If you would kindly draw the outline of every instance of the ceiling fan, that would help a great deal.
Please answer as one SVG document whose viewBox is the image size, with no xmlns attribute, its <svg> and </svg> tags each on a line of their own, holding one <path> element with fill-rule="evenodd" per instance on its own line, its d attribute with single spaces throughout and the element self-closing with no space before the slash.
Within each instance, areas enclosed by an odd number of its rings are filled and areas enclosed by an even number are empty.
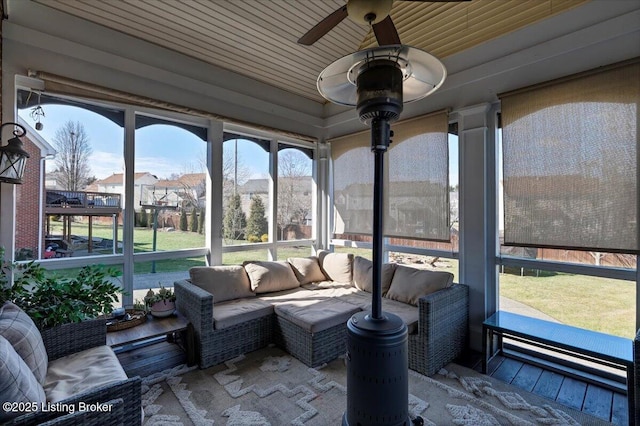
<svg viewBox="0 0 640 426">
<path fill-rule="evenodd" d="M 321 38 L 348 16 L 352 20 L 357 23 L 363 25 L 372 26 L 375 35 L 379 45 L 382 46 L 396 44 L 401 44 L 399 36 L 394 24 L 389 14 L 394 0 L 347 0 L 347 4 L 333 12 L 317 24 L 299 39 L 298 43 L 304 45 L 311 45 Z M 401 0 L 403 1 L 438 2 L 469 1 L 471 0 Z"/>
</svg>

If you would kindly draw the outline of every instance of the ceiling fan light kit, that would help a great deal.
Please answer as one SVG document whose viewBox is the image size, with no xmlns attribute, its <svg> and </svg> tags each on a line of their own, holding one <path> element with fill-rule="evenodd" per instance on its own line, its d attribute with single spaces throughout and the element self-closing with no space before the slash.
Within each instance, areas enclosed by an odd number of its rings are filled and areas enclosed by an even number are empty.
<svg viewBox="0 0 640 426">
<path fill-rule="evenodd" d="M 319 22 L 299 39 L 298 43 L 304 45 L 312 45 L 335 27 L 347 17 L 354 22 L 362 25 L 369 26 L 373 29 L 375 36 L 379 46 L 396 44 L 400 44 L 400 38 L 390 15 L 393 4 L 393 0 L 347 0 L 346 5 L 341 7 L 330 14 Z M 469 1 L 471 0 L 404 0 L 402 1 L 423 2 L 440 2 L 444 3 L 448 2 Z"/>
<path fill-rule="evenodd" d="M 348 15 L 351 20 L 361 25 L 370 25 L 375 24 L 383 20 L 389 14 L 394 0 L 348 0 L 347 7 Z"/>
<path fill-rule="evenodd" d="M 401 45 L 388 45 L 356 52 L 337 60 L 322 71 L 317 80 L 318 91 L 328 100 L 341 105 L 355 106 L 360 120 L 371 126 L 371 148 L 374 158 L 372 253 L 372 297 L 371 312 L 359 312 L 352 316 L 347 323 L 347 409 L 343 417 L 342 426 L 372 425 L 405 426 L 421 424 L 422 418 L 410 419 L 408 409 L 408 330 L 403 320 L 396 315 L 382 311 L 383 218 L 384 214 L 384 156 L 390 144 L 392 135 L 390 124 L 398 119 L 405 103 L 419 100 L 432 93 L 442 85 L 446 76 L 446 69 L 438 59 L 426 52 L 413 47 Z"/>
</svg>

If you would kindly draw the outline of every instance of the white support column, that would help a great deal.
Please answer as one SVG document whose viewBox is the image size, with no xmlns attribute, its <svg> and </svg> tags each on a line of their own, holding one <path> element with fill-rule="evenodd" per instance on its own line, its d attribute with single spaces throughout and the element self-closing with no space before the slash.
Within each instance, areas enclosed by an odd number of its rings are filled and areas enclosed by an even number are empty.
<svg viewBox="0 0 640 426">
<path fill-rule="evenodd" d="M 205 212 L 205 220 L 208 225 L 206 228 L 205 240 L 210 253 L 207 257 L 207 263 L 210 265 L 222 265 L 223 229 L 223 178 L 223 136 L 224 130 L 222 121 L 211 120 L 209 125 L 207 149 L 206 153 L 207 157 L 207 192 L 208 194 Z"/>
<path fill-rule="evenodd" d="M 330 206 L 329 202 L 329 145 L 325 143 L 319 143 L 317 147 L 317 154 L 315 164 L 316 171 L 317 203 L 315 210 L 314 225 L 314 236 L 316 240 L 315 249 L 327 249 L 329 237 L 328 230 L 328 218 Z"/>
<path fill-rule="evenodd" d="M 14 259 L 15 238 L 15 213 L 16 185 L 7 183 L 0 183 L 0 247 L 4 248 L 5 252 L 5 259 L 10 261 Z M 9 64 L 3 64 L 2 71 L 2 79 L 5 83 L 2 87 L 2 122 L 13 122 L 17 121 L 15 95 L 15 84 L 14 80 L 15 70 L 11 69 Z M 0 140 L 0 145 L 4 145 L 11 136 L 10 126 L 6 126 L 2 135 L 5 139 Z M 27 159 L 27 168 L 32 167 L 30 163 Z"/>
<path fill-rule="evenodd" d="M 124 147 L 124 180 L 123 184 L 124 192 L 123 227 L 123 234 L 122 241 L 134 242 L 134 222 L 135 218 L 134 205 L 135 156 L 135 112 L 133 108 L 127 108 L 125 112 Z M 134 244 L 123 244 L 123 274 L 122 278 L 124 287 L 123 303 L 124 307 L 133 305 L 134 256 Z"/>
<path fill-rule="evenodd" d="M 471 349 L 480 351 L 482 347 L 482 323 L 489 313 L 494 312 L 497 306 L 497 271 L 495 263 L 496 231 L 496 196 L 495 183 L 496 179 L 495 132 L 489 132 L 493 127 L 492 110 L 489 104 L 482 104 L 458 111 L 460 167 L 460 257 L 459 268 L 460 282 L 469 286 L 470 302 L 469 310 L 470 344 Z"/>
<path fill-rule="evenodd" d="M 277 260 L 277 246 L 278 236 L 277 215 L 278 207 L 277 203 L 278 185 L 278 141 L 272 138 L 270 145 L 269 168 L 269 189 L 270 211 L 268 224 L 269 228 L 269 239 L 268 260 Z"/>
</svg>

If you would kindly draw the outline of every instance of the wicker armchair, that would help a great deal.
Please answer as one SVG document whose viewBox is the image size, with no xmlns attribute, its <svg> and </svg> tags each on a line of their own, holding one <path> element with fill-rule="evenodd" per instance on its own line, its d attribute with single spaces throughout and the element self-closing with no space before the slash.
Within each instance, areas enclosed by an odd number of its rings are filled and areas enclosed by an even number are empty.
<svg viewBox="0 0 640 426">
<path fill-rule="evenodd" d="M 11 420 L 10 425 L 31 425 L 44 423 L 48 425 L 98 424 L 107 426 L 112 425 L 140 425 L 142 420 L 141 401 L 141 380 L 138 376 L 92 389 L 58 402 L 62 404 L 73 404 L 76 408 L 75 413 L 45 412 L 36 412 L 22 415 Z M 106 345 L 106 319 L 97 319 L 78 323 L 71 323 L 45 330 L 41 332 L 48 357 L 50 361 L 97 346 Z M 111 412 L 82 412 L 77 409 L 80 402 L 87 404 L 108 404 L 112 406 Z"/>
<path fill-rule="evenodd" d="M 468 334 L 468 317 L 469 289 L 467 285 L 458 284 L 432 293 L 419 299 L 419 311 L 418 334 L 409 335 L 409 368 L 427 376 L 433 375 L 441 368 L 461 355 L 467 346 Z"/>
</svg>

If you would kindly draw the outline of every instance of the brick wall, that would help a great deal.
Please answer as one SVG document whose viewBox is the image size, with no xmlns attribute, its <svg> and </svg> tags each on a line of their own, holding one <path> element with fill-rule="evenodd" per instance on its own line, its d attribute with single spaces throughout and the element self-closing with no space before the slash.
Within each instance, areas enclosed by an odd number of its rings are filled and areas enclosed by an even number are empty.
<svg viewBox="0 0 640 426">
<path fill-rule="evenodd" d="M 41 164 L 40 159 L 41 155 L 39 149 L 29 140 L 28 135 L 21 138 L 23 143 L 23 147 L 30 155 L 27 161 L 22 185 L 15 185 L 16 189 L 16 213 L 15 228 L 16 236 L 15 245 L 16 255 L 20 249 L 27 248 L 33 250 L 34 257 L 37 257 L 38 243 L 39 203 L 40 191 L 40 170 Z"/>
</svg>

